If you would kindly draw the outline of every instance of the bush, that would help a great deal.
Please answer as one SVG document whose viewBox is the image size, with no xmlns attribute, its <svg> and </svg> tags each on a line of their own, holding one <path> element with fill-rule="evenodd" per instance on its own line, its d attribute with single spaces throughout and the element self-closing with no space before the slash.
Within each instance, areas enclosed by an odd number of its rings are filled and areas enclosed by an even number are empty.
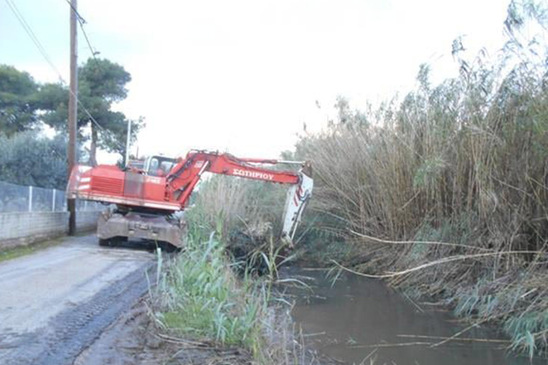
<svg viewBox="0 0 548 365">
<path fill-rule="evenodd" d="M 0 181 L 8 182 L 21 185 L 29 185 L 46 188 L 65 189 L 67 180 L 67 142 L 65 138 L 59 135 L 51 139 L 40 135 L 35 131 L 28 131 L 15 134 L 10 137 L 0 134 Z"/>
</svg>

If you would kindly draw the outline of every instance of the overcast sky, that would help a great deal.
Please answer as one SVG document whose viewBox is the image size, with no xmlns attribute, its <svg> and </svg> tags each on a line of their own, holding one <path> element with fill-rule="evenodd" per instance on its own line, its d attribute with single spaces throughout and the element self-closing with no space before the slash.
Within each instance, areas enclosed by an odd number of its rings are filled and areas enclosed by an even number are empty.
<svg viewBox="0 0 548 365">
<path fill-rule="evenodd" d="M 457 69 L 450 55 L 452 39 L 463 35 L 465 45 L 473 52 L 482 46 L 494 53 L 503 43 L 502 24 L 506 15 L 507 0 L 465 0 L 453 1 L 431 0 L 317 0 L 235 1 L 217 0 L 185 1 L 79 0 L 79 11 L 87 23 L 85 27 L 92 44 L 101 55 L 124 66 L 132 75 L 128 98 L 116 107 L 131 118 L 145 117 L 147 124 L 138 141 L 140 154 L 164 153 L 170 155 L 181 155 L 191 148 L 227 150 L 239 156 L 277 157 L 280 151 L 292 148 L 304 123 L 312 130 L 318 130 L 334 112 L 332 107 L 338 95 L 346 96 L 354 107 L 364 105 L 366 100 L 378 101 L 397 93 L 403 94 L 414 86 L 419 65 L 426 62 L 432 65 L 434 82 L 453 75 Z M 31 26 L 56 66 L 68 81 L 69 43 L 69 8 L 66 0 L 12 0 Z M 0 0 L 0 62 L 29 72 L 39 81 L 56 81 L 58 77 L 42 57 L 4 1 Z M 79 61 L 83 62 L 92 54 L 81 36 L 79 42 Z"/>
</svg>

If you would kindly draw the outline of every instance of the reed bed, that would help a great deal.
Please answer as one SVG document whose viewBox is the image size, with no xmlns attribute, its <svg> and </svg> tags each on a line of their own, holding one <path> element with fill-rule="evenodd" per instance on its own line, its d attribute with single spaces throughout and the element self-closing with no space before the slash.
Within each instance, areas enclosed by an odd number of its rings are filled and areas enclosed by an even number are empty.
<svg viewBox="0 0 548 365">
<path fill-rule="evenodd" d="M 267 231 L 265 225 L 269 225 L 269 231 L 274 234 L 281 230 L 281 222 L 286 193 L 286 187 L 281 185 L 225 176 L 213 175 L 201 184 L 187 220 L 194 229 L 218 232 L 223 240 L 227 241 L 235 232 L 244 230 L 253 231 Z"/>
<path fill-rule="evenodd" d="M 548 27 L 548 11 L 541 4 L 530 2 L 511 2 L 504 27 L 509 38 L 505 46 L 493 59 L 483 53 L 471 59 L 465 59 L 460 39 L 452 45 L 460 76 L 432 87 L 429 78 L 429 66 L 423 64 L 417 78 L 417 88 L 402 99 L 394 99 L 366 112 L 353 110 L 342 97 L 336 102 L 340 117 L 321 133 L 303 136 L 297 145 L 295 156 L 312 160 L 315 172 L 316 190 L 310 207 L 321 217 L 323 231 L 345 239 L 345 244 L 353 250 L 352 258 L 340 263 L 360 272 L 389 277 L 390 282 L 415 294 L 438 296 L 454 306 L 457 314 L 473 317 L 478 321 L 497 320 L 513 339 L 513 348 L 527 351 L 531 356 L 546 349 L 548 342 L 548 253 L 548 75 L 546 31 Z"/>
</svg>

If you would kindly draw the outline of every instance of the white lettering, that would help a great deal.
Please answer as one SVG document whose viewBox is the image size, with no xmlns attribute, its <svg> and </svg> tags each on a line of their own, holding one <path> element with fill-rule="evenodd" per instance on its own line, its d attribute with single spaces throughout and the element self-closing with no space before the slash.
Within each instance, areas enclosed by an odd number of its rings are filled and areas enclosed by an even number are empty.
<svg viewBox="0 0 548 365">
<path fill-rule="evenodd" d="M 273 180 L 275 175 L 266 173 L 260 172 L 250 171 L 238 169 L 234 169 L 233 172 L 234 175 L 239 176 L 256 179 L 269 180 Z"/>
<path fill-rule="evenodd" d="M 146 176 L 145 179 L 146 179 L 146 183 L 160 184 L 161 182 L 161 178 L 159 177 L 150 176 Z"/>
</svg>

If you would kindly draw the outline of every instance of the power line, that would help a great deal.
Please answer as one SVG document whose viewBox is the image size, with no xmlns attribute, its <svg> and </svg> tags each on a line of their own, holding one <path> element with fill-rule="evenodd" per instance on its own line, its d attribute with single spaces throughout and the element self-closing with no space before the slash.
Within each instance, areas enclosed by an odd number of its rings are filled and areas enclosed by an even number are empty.
<svg viewBox="0 0 548 365">
<path fill-rule="evenodd" d="M 96 59 L 96 54 L 99 54 L 100 52 L 94 50 L 94 49 L 92 46 L 85 30 L 82 23 L 80 21 L 80 27 L 87 43 L 93 58 Z"/>
<path fill-rule="evenodd" d="M 79 22 L 81 22 L 86 23 L 85 19 L 84 19 L 70 1 L 71 0 L 65 0 L 69 6 L 70 6 L 72 10 L 76 15 Z"/>
<path fill-rule="evenodd" d="M 92 47 L 91 43 L 83 25 L 87 23 L 86 21 L 78 11 L 74 8 L 72 4 L 69 0 L 65 0 L 75 14 L 77 18 L 81 30 L 92 55 L 92 57 L 96 58 L 96 55 L 100 53 L 101 52 L 96 51 L 94 47 Z"/>
<path fill-rule="evenodd" d="M 19 11 L 15 4 L 10 0 L 5 0 L 8 5 L 25 31 L 52 69 L 56 72 L 58 76 L 60 81 L 66 84 L 66 83 L 63 79 L 61 74 L 52 61 L 48 55 L 45 49 L 40 42 L 34 33 L 32 29 L 26 21 L 23 16 Z"/>
<path fill-rule="evenodd" d="M 4 0 L 8 5 L 25 31 L 49 65 L 54 70 L 58 77 L 60 82 L 65 86 L 68 86 L 62 75 L 51 59 L 43 46 L 22 14 L 12 0 Z M 86 108 L 76 95 L 69 88 L 69 92 L 76 98 L 78 104 L 84 112 L 97 127 L 102 131 L 106 131 L 106 129 L 100 125 Z M 120 143 L 118 147 L 124 147 Z M 78 18 L 82 18 L 81 17 L 76 13 Z M 74 10 L 71 4 L 71 8 Z"/>
</svg>

